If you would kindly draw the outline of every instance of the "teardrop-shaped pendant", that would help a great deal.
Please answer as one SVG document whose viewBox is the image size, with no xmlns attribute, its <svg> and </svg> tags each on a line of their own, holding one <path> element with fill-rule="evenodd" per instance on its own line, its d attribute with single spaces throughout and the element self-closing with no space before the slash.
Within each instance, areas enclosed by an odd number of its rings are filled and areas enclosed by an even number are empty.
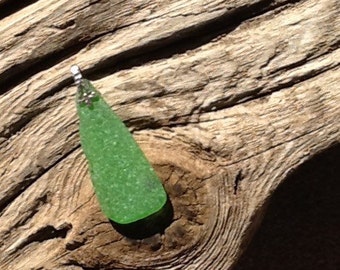
<svg viewBox="0 0 340 270">
<path fill-rule="evenodd" d="M 75 82 L 78 88 L 76 100 L 79 119 L 79 130 L 82 149 L 88 161 L 91 177 L 96 194 L 103 212 L 108 218 L 117 223 L 122 224 L 129 224 L 141 220 L 158 212 L 165 204 L 167 200 L 167 195 L 157 175 L 127 128 L 124 124 L 104 100 L 100 94 L 89 81 L 83 78 L 77 66 L 72 66 L 71 71 L 74 77 Z"/>
</svg>

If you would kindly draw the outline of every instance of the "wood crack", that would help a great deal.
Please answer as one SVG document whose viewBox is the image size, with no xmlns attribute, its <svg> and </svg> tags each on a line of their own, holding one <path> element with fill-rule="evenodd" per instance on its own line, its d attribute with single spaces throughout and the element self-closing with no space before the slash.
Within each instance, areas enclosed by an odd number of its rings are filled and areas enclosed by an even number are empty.
<svg viewBox="0 0 340 270">
<path fill-rule="evenodd" d="M 78 146 L 73 148 L 47 167 L 45 168 L 41 168 L 33 175 L 26 176 L 19 184 L 12 188 L 11 192 L 7 192 L 6 197 L 0 199 L 0 216 L 7 207 L 17 198 L 23 193 L 40 178 L 45 174 L 51 169 L 66 158 L 66 157 L 70 155 L 79 148 L 80 148 L 80 144 Z"/>
<path fill-rule="evenodd" d="M 198 113 L 182 115 L 177 117 L 172 123 L 170 118 L 167 124 L 157 123 L 155 122 L 142 125 L 143 128 L 134 128 L 134 131 L 137 131 L 145 129 L 150 129 L 154 130 L 167 127 L 167 128 L 184 127 L 193 124 L 206 123 L 214 121 L 221 120 L 222 119 L 216 118 L 209 120 L 202 120 L 197 117 L 202 118 L 203 115 L 224 110 L 240 104 L 245 104 L 250 103 L 256 100 L 267 97 L 278 91 L 282 91 L 289 88 L 314 78 L 333 69 L 337 68 L 337 65 L 333 66 L 326 67 L 317 71 L 312 71 L 292 80 L 285 83 L 281 84 L 276 87 L 272 87 L 267 89 L 261 93 L 264 88 L 260 88 L 253 90 L 253 94 L 245 96 L 248 98 L 243 98 L 244 94 L 242 93 L 232 98 L 232 101 L 230 97 L 225 99 L 221 99 L 207 107 L 201 109 Z M 199 119 L 194 121 L 190 121 L 190 118 Z"/>
<path fill-rule="evenodd" d="M 58 238 L 66 238 L 66 237 L 68 233 L 72 228 L 72 224 L 68 223 L 64 223 L 57 227 L 56 229 L 53 225 L 47 225 L 39 229 L 24 239 L 14 247 L 10 248 L 10 254 L 14 253 L 35 242 L 42 242 Z"/>
<path fill-rule="evenodd" d="M 0 137 L 7 139 L 8 139 L 26 127 L 34 118 L 48 110 L 48 107 L 39 107 L 39 108 L 32 110 L 27 111 L 24 115 L 15 122 L 11 123 L 11 125 L 6 129 L 2 132 L 0 132 Z M 0 144 L 1 146 L 1 141 Z"/>
<path fill-rule="evenodd" d="M 271 151 L 285 144 L 289 143 L 305 136 L 310 135 L 326 127 L 329 127 L 334 125 L 334 123 L 327 123 L 329 124 L 322 125 L 314 129 L 311 129 L 304 133 L 291 138 L 288 140 L 284 140 L 281 142 L 277 144 L 273 145 L 268 148 L 261 151 L 257 152 L 252 155 L 249 155 L 245 157 L 234 161 L 230 163 L 231 162 L 224 161 L 228 164 L 223 164 L 223 166 L 229 167 L 244 161 L 247 160 L 251 159 L 255 157 L 263 154 L 266 152 Z"/>
<path fill-rule="evenodd" d="M 138 66 L 144 65 L 149 62 L 157 60 L 171 57 L 176 54 L 186 53 L 186 51 L 195 49 L 210 42 L 218 36 L 228 34 L 246 20 L 262 15 L 268 12 L 285 5 L 286 1 L 274 5 L 271 0 L 264 0 L 252 5 L 242 6 L 237 8 L 211 20 L 195 26 L 181 29 L 164 38 L 158 40 L 154 40 L 146 44 L 132 48 L 121 53 L 110 57 L 98 63 L 92 68 L 88 70 L 83 70 L 84 74 L 90 78 L 98 79 L 118 71 Z M 99 33 L 93 37 L 78 43 L 74 40 L 69 40 L 61 50 L 57 50 L 52 53 L 44 55 L 38 58 L 30 59 L 15 66 L 15 65 L 4 71 L 0 75 L 0 95 L 36 74 L 53 66 L 60 62 L 66 58 L 76 54 L 82 49 L 99 39 L 108 34 L 116 32 L 119 28 Z M 287 1 L 290 3 L 298 1 Z"/>
<path fill-rule="evenodd" d="M 28 6 L 33 4 L 39 0 L 31 0 L 21 1 L 19 2 L 15 0 L 6 0 L 4 1 L 0 1 L 0 20 Z"/>
<path fill-rule="evenodd" d="M 83 264 L 75 260 L 71 259 L 69 260 L 67 261 L 69 262 L 64 263 L 63 266 L 72 267 L 78 267 L 82 269 L 83 270 L 93 270 L 106 269 L 108 268 L 103 268 L 102 266 L 98 267 L 100 266 L 96 267 L 97 266 L 91 267 L 87 266 L 87 264 Z"/>
<path fill-rule="evenodd" d="M 29 210 L 31 212 L 23 214 L 26 215 L 24 218 L 19 221 L 20 222 L 14 225 L 11 229 L 17 228 L 25 224 L 34 217 L 36 213 L 38 213 L 42 205 L 46 203 L 50 194 L 43 194 L 42 196 L 37 198 L 34 202 L 34 205 L 31 206 Z"/>
<path fill-rule="evenodd" d="M 63 60 L 68 57 L 75 54 L 85 47 L 86 47 L 87 43 L 83 42 L 76 43 L 71 40 L 68 45 L 67 48 L 58 50 L 50 54 L 41 57 L 28 59 L 21 64 L 12 66 L 4 71 L 0 75 L 0 95 L 5 93 L 16 86 L 27 80 L 34 75 L 44 70 L 46 70 L 62 61 Z M 58 84 L 63 86 L 66 82 L 71 83 L 71 79 L 68 78 Z M 59 91 L 63 88 L 58 87 L 53 89 L 53 91 Z"/>
<path fill-rule="evenodd" d="M 196 49 L 212 41 L 220 36 L 229 34 L 242 23 L 247 20 L 263 15 L 268 12 L 272 12 L 276 9 L 278 9 L 287 4 L 287 2 L 292 3 L 300 2 L 296 0 L 279 2 L 275 5 L 269 0 L 265 0 L 251 5 L 243 6 L 237 8 L 201 24 L 186 28 L 181 29 L 175 32 L 170 35 L 159 40 L 153 40 L 146 44 L 126 50 L 119 54 L 110 57 L 96 64 L 88 73 L 89 78 L 99 79 L 112 74 L 118 71 L 127 70 L 144 65 L 150 62 L 173 57 L 175 55 L 186 53 L 187 51 Z"/>
</svg>

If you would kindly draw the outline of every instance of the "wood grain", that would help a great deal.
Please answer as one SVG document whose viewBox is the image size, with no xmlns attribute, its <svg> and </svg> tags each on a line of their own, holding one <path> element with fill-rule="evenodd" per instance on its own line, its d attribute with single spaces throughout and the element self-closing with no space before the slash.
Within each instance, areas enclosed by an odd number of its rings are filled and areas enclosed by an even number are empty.
<svg viewBox="0 0 340 270">
<path fill-rule="evenodd" d="M 340 34 L 339 4 L 336 0 L 328 1 L 208 1 L 72 1 L 40 0 L 0 19 L 0 111 L 0 264 L 2 269 L 230 269 L 237 260 L 259 224 L 270 196 L 280 183 L 301 164 L 340 140 L 339 38 Z M 80 148 L 74 99 L 75 88 L 69 73 L 70 66 L 77 63 L 129 127 L 164 183 L 174 208 L 174 220 L 164 233 L 142 240 L 128 239 L 116 232 L 101 212 L 92 188 L 85 159 Z"/>
</svg>

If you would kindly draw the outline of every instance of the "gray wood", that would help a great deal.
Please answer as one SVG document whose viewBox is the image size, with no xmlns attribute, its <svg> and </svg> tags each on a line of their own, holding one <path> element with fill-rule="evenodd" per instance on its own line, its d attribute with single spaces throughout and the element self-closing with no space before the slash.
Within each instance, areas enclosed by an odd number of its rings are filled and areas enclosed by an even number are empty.
<svg viewBox="0 0 340 270">
<path fill-rule="evenodd" d="M 138 269 L 229 269 L 237 260 L 260 222 L 271 194 L 286 177 L 301 164 L 340 140 L 339 38 L 340 34 L 339 2 L 310 0 L 298 2 L 280 1 L 193 1 L 64 1 L 48 0 L 36 2 L 0 20 L 0 194 L 0 269 Z M 78 64 L 129 127 L 164 183 L 174 207 L 175 220 L 162 235 L 139 241 L 127 239 L 115 231 L 101 212 L 93 191 L 85 159 L 80 148 L 74 99 L 75 90 L 69 71 L 71 64 Z"/>
</svg>

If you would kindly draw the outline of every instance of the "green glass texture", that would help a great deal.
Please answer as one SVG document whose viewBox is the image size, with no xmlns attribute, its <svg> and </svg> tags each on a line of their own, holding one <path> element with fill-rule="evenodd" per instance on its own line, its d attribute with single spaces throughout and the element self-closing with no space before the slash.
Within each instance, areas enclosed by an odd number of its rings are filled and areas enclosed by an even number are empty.
<svg viewBox="0 0 340 270">
<path fill-rule="evenodd" d="M 89 166 L 91 177 L 96 194 L 103 212 L 110 219 L 119 224 L 128 224 L 145 218 L 157 212 L 165 205 L 167 198 L 166 193 L 158 177 L 142 151 L 123 122 L 118 117 L 104 100 L 100 94 L 88 80 L 83 79 L 78 87 L 77 102 L 77 110 L 79 117 L 79 129 L 82 148 L 87 158 Z M 96 94 L 84 103 L 84 92 L 87 96 L 91 92 Z"/>
</svg>

